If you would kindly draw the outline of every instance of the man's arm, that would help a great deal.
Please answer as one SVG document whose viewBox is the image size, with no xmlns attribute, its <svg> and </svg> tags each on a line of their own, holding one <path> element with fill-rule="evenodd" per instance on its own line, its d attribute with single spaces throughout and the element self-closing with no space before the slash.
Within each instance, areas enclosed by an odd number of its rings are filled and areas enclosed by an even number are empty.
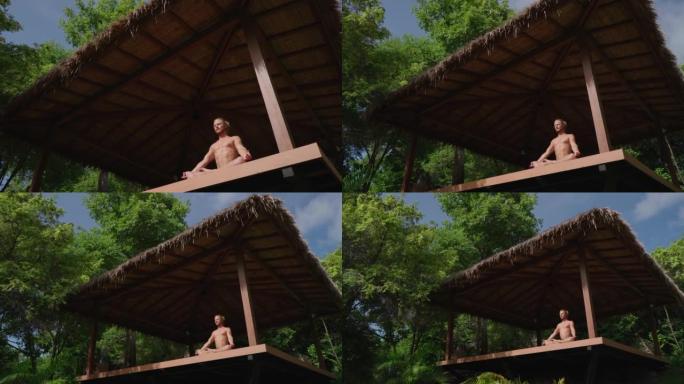
<svg viewBox="0 0 684 384">
<path fill-rule="evenodd" d="M 540 162 L 548 158 L 553 152 L 553 141 L 552 141 L 546 151 L 541 155 L 537 161 L 538 162 Z"/>
<path fill-rule="evenodd" d="M 573 320 L 572 322 L 571 320 L 570 324 L 571 334 L 571 338 L 567 341 L 572 341 L 576 339 L 576 333 Z"/>
<path fill-rule="evenodd" d="M 572 158 L 579 158 L 581 155 L 577 144 L 576 143 L 574 134 L 571 134 L 569 138 L 571 147 L 573 154 L 574 157 Z"/>
<path fill-rule="evenodd" d="M 252 160 L 252 156 L 248 149 L 243 145 L 240 137 L 235 135 L 234 140 L 234 144 L 237 151 L 240 156 L 246 161 Z"/>
<path fill-rule="evenodd" d="M 554 339 L 554 337 L 558 334 L 559 330 L 559 326 L 557 326 L 552 333 L 547 339 L 549 341 L 553 339 Z"/>
<path fill-rule="evenodd" d="M 210 337 L 206 343 L 199 349 L 201 350 L 208 350 L 209 345 L 214 342 L 214 334 L 212 333 Z"/>
<path fill-rule="evenodd" d="M 205 156 L 195 167 L 191 172 L 195 172 L 207 166 L 212 162 L 215 160 L 214 152 L 214 148 L 212 144 L 207 154 Z"/>
</svg>

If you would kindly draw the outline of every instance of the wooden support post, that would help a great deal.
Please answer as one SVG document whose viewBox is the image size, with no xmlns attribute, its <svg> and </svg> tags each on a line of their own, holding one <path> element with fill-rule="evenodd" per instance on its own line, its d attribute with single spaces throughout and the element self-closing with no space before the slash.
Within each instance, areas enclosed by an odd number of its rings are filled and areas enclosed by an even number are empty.
<svg viewBox="0 0 684 384">
<path fill-rule="evenodd" d="M 32 176 L 32 180 L 29 192 L 41 192 L 42 180 L 45 170 L 50 152 L 49 148 L 46 145 L 41 154 L 41 156 L 35 169 Z"/>
<path fill-rule="evenodd" d="M 284 117 L 279 99 L 276 93 L 272 82 L 258 37 L 257 30 L 253 20 L 248 16 L 242 16 L 242 24 L 250 55 L 268 115 L 279 151 L 280 152 L 288 151 L 294 149 L 293 140 L 287 124 Z"/>
<path fill-rule="evenodd" d="M 666 136 L 664 131 L 661 126 L 656 127 L 657 131 L 657 137 L 660 149 L 660 153 L 661 159 L 665 164 L 671 177 L 673 184 L 677 185 L 678 187 L 682 185 L 682 183 L 679 171 L 672 149 Z"/>
<path fill-rule="evenodd" d="M 253 346 L 258 344 L 257 331 L 255 319 L 252 306 L 251 297 L 248 284 L 248 280 L 245 267 L 244 256 L 239 250 L 236 256 L 238 276 L 244 315 L 249 346 Z"/>
<path fill-rule="evenodd" d="M 541 329 L 537 328 L 535 332 L 536 332 L 536 344 L 537 346 L 541 346 L 542 344 L 542 338 Z"/>
<path fill-rule="evenodd" d="M 100 170 L 98 181 L 98 192 L 109 192 L 109 172 L 105 170 Z"/>
<path fill-rule="evenodd" d="M 448 361 L 452 358 L 453 354 L 453 340 L 454 318 L 454 313 L 451 309 L 448 316 L 447 331 L 446 339 L 445 354 L 445 360 Z"/>
<path fill-rule="evenodd" d="M 585 313 L 587 325 L 588 337 L 591 338 L 597 337 L 595 317 L 594 313 L 588 274 L 586 267 L 586 255 L 584 249 L 580 248 L 579 250 L 579 265 L 581 284 L 582 289 Z"/>
<path fill-rule="evenodd" d="M 86 375 L 90 375 L 95 374 L 96 370 L 95 361 L 95 353 L 97 333 L 97 320 L 92 320 L 92 326 L 88 346 L 87 356 L 86 371 Z"/>
<path fill-rule="evenodd" d="M 661 351 L 657 335 L 657 318 L 656 318 L 653 306 L 649 306 L 649 323 L 652 341 L 653 343 L 653 351 L 656 356 L 661 356 Z"/>
<path fill-rule="evenodd" d="M 412 135 L 411 142 L 409 152 L 406 160 L 404 174 L 401 188 L 401 192 L 409 192 L 411 187 L 411 179 L 413 170 L 413 166 L 415 158 L 417 143 L 417 135 Z"/>
<path fill-rule="evenodd" d="M 324 370 L 328 370 L 327 365 L 322 349 L 320 342 L 319 334 L 315 322 L 315 318 L 311 315 L 310 321 L 311 333 L 314 344 L 316 350 L 319 367 Z"/>
<path fill-rule="evenodd" d="M 580 47 L 582 58 L 582 64 L 592 115 L 599 151 L 601 153 L 610 152 L 610 141 L 607 131 L 607 127 L 599 94 L 598 86 L 595 80 L 592 62 L 591 51 L 588 44 L 581 43 Z"/>
</svg>

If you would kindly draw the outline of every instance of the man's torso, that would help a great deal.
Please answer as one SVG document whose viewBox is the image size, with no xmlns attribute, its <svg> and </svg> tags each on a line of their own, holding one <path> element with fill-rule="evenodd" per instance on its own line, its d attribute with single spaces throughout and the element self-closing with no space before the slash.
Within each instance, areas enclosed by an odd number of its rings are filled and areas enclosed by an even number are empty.
<svg viewBox="0 0 684 384">
<path fill-rule="evenodd" d="M 228 345 L 228 328 L 224 327 L 218 329 L 213 332 L 214 338 L 215 347 L 217 348 L 221 348 L 227 345 Z"/>
<path fill-rule="evenodd" d="M 230 162 L 237 158 L 239 154 L 235 145 L 235 139 L 232 137 L 226 137 L 220 139 L 212 145 L 214 153 L 215 161 L 218 168 L 229 165 Z"/>
<path fill-rule="evenodd" d="M 572 153 L 572 148 L 570 142 L 570 135 L 564 134 L 553 139 L 552 142 L 554 149 L 556 160 L 560 160 Z"/>
<path fill-rule="evenodd" d="M 559 335 L 561 339 L 565 339 L 570 337 L 572 336 L 571 329 L 571 322 L 569 321 L 564 321 L 558 324 L 559 331 Z"/>
</svg>

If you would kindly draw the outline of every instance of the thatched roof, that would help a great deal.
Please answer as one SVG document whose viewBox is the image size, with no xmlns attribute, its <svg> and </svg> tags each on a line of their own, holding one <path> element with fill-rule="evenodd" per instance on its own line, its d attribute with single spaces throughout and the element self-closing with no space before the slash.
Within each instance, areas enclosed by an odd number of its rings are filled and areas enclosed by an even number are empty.
<svg viewBox="0 0 684 384">
<path fill-rule="evenodd" d="M 257 326 L 263 328 L 284 325 L 307 319 L 312 315 L 324 315 L 338 312 L 341 305 L 341 295 L 301 237 L 292 217 L 276 198 L 255 195 L 227 209 L 151 249 L 142 252 L 116 268 L 93 279 L 68 297 L 65 306 L 67 310 L 164 338 L 181 342 L 196 341 L 207 338 L 213 327 L 213 314 L 225 313 L 227 323 L 234 331 L 241 332 L 245 327 L 236 266 L 236 253 L 246 251 L 245 262 Z"/>
<path fill-rule="evenodd" d="M 589 211 L 549 229 L 530 239 L 484 260 L 465 270 L 458 272 L 445 281 L 432 295 L 432 304 L 464 312 L 531 329 L 553 327 L 558 321 L 558 309 L 567 308 L 580 327 L 583 323 L 584 311 L 579 269 L 579 249 L 585 249 L 588 275 L 595 312 L 598 319 L 645 309 L 650 305 L 684 304 L 684 294 L 664 271 L 644 249 L 630 228 L 615 211 L 603 208 Z"/>
<path fill-rule="evenodd" d="M 248 49 L 241 22 L 244 17 L 254 20 L 264 37 L 264 54 L 296 146 L 319 142 L 329 156 L 338 162 L 341 145 L 340 52 L 341 14 L 336 0 L 152 0 L 98 36 L 12 101 L 0 122 L 0 128 L 12 135 L 42 145 L 48 138 L 51 148 L 70 159 L 109 170 L 148 186 L 158 186 L 178 179 L 180 171 L 190 169 L 201 159 L 215 138 L 212 128 L 213 117 L 223 116 L 230 120 L 234 130 L 257 158 L 278 152 Z"/>
<path fill-rule="evenodd" d="M 569 123 L 569 131 L 576 134 L 582 154 L 597 153 L 597 146 L 582 66 L 578 37 L 583 33 L 591 49 L 594 70 L 605 111 L 608 131 L 614 147 L 654 136 L 655 120 L 659 120 L 667 129 L 681 129 L 684 115 L 684 80 L 673 55 L 667 48 L 658 25 L 651 0 L 609 0 L 587 1 L 565 0 L 539 0 L 507 23 L 473 41 L 389 96 L 370 113 L 371 119 L 400 127 L 423 136 L 454 144 L 512 163 L 526 165 L 544 151 L 554 135 L 553 122 L 556 117 L 564 117 Z"/>
</svg>

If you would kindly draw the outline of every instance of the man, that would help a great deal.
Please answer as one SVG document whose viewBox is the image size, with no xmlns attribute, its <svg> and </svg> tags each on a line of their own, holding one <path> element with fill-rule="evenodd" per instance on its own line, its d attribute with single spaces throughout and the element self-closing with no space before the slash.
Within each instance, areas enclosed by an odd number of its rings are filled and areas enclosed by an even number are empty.
<svg viewBox="0 0 684 384">
<path fill-rule="evenodd" d="M 565 309 L 561 309 L 559 314 L 561 321 L 556 327 L 553 333 L 544 341 L 543 345 L 551 345 L 557 343 L 563 343 L 576 340 L 576 334 L 573 321 L 569 319 L 569 311 Z M 559 335 L 559 339 L 555 339 L 556 335 Z"/>
<path fill-rule="evenodd" d="M 230 127 L 230 123 L 222 117 L 214 119 L 213 127 L 214 131 L 218 136 L 218 140 L 210 147 L 208 152 L 192 171 L 183 172 L 182 178 L 187 179 L 195 176 L 200 173 L 205 172 L 214 170 L 205 168 L 214 161 L 218 168 L 229 166 L 239 165 L 252 159 L 252 155 L 243 145 L 239 136 L 229 136 L 228 131 Z"/>
<path fill-rule="evenodd" d="M 235 346 L 230 327 L 224 327 L 225 317 L 218 314 L 214 316 L 214 322 L 217 328 L 211 335 L 208 340 L 200 349 L 196 350 L 196 354 L 199 355 L 209 353 L 213 353 L 225 351 L 232 349 Z M 216 348 L 208 348 L 213 343 Z"/>
<path fill-rule="evenodd" d="M 554 130 L 556 131 L 557 137 L 552 140 L 546 151 L 542 154 L 538 160 L 530 163 L 530 168 L 535 168 L 547 165 L 577 158 L 581 156 L 580 152 L 576 143 L 574 135 L 566 133 L 567 123 L 564 119 L 556 119 L 554 122 Z M 553 152 L 555 155 L 555 160 L 549 160 L 548 158 Z"/>
</svg>

